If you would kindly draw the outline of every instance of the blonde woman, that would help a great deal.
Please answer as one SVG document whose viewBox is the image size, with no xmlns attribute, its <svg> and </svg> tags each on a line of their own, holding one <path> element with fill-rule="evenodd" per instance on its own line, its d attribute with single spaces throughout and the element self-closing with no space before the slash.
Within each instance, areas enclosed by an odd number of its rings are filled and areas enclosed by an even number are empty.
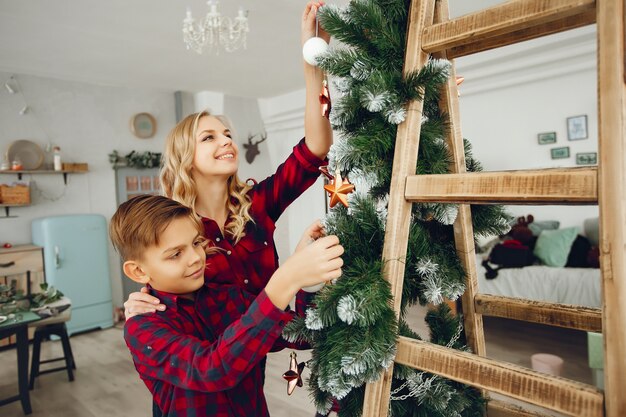
<svg viewBox="0 0 626 417">
<path fill-rule="evenodd" d="M 221 250 L 207 258 L 206 280 L 240 285 L 247 293 L 258 294 L 278 267 L 278 260 L 273 238 L 275 223 L 286 207 L 314 183 L 319 175 L 319 167 L 326 164 L 325 159 L 333 140 L 330 122 L 321 114 L 318 96 L 322 88 L 323 75 L 320 69 L 303 61 L 306 86 L 305 122 L 305 137 L 293 149 L 292 153 L 273 175 L 253 186 L 246 185 L 237 175 L 239 151 L 227 122 L 224 118 L 204 112 L 189 115 L 175 126 L 167 137 L 160 182 L 165 195 L 195 210 L 202 220 L 206 237 Z M 166 308 L 143 288 L 141 292 L 132 293 L 124 305 L 127 319 L 137 314 L 152 313 Z M 302 18 L 302 43 L 315 35 L 316 13 L 324 2 L 312 1 L 306 5 Z M 309 229 L 313 238 L 322 234 L 321 224 Z M 321 27 L 318 34 L 328 42 L 331 38 Z"/>
</svg>

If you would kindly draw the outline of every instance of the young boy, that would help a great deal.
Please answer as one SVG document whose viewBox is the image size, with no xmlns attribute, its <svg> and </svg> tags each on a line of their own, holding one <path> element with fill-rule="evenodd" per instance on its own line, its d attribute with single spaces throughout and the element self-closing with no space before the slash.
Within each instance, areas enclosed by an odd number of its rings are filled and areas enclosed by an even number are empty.
<svg viewBox="0 0 626 417">
<path fill-rule="evenodd" d="M 163 416 L 269 416 L 262 383 L 263 375 L 259 363 L 279 337 L 285 324 L 294 316 L 284 310 L 300 288 L 338 278 L 341 274 L 343 248 L 335 236 L 322 237 L 310 245 L 299 244 L 297 250 L 274 274 L 263 291 L 256 298 L 243 291 L 239 286 L 204 282 L 206 240 L 201 235 L 202 228 L 191 209 L 165 197 L 142 195 L 123 203 L 111 219 L 110 230 L 112 242 L 124 260 L 123 270 L 130 279 L 148 286 L 151 292 L 167 305 L 167 310 L 155 314 L 134 316 L 125 323 L 125 339 L 141 378 L 151 392 Z"/>
</svg>

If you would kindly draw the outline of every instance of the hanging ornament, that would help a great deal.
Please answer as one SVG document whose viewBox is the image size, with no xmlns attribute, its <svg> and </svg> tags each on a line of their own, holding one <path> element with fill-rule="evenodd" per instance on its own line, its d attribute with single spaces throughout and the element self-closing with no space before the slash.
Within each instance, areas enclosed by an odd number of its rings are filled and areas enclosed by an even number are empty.
<svg viewBox="0 0 626 417">
<path fill-rule="evenodd" d="M 309 39 L 304 43 L 302 53 L 303 53 L 303 57 L 307 63 L 313 66 L 318 66 L 318 60 L 321 56 L 325 54 L 329 47 L 328 43 L 323 39 L 317 36 Z"/>
<path fill-rule="evenodd" d="M 303 387 L 302 375 L 302 371 L 306 365 L 305 361 L 298 364 L 296 353 L 292 351 L 290 355 L 290 361 L 289 370 L 285 372 L 282 376 L 287 382 L 287 392 L 290 396 L 294 391 L 296 386 Z"/>
<path fill-rule="evenodd" d="M 331 100 L 327 80 L 323 79 L 322 91 L 319 96 L 319 99 L 321 107 L 321 115 L 329 120 L 331 108 Z"/>
<path fill-rule="evenodd" d="M 347 195 L 355 190 L 355 186 L 349 182 L 348 178 L 342 179 L 339 169 L 336 170 L 334 179 L 327 171 L 327 166 L 322 166 L 319 170 L 331 180 L 331 184 L 324 185 L 324 189 L 329 193 L 330 199 L 329 207 L 333 208 L 340 201 L 347 209 L 348 203 Z"/>
<path fill-rule="evenodd" d="M 302 290 L 309 293 L 315 293 L 319 291 L 320 289 L 324 287 L 326 283 L 319 283 L 321 284 L 312 285 L 314 286 L 303 287 Z"/>
<path fill-rule="evenodd" d="M 303 53 L 303 57 L 307 63 L 313 66 L 318 66 L 318 60 L 321 56 L 325 54 L 329 46 L 327 42 L 323 39 L 318 36 L 319 28 L 319 23 L 318 18 L 316 13 L 316 36 L 309 39 L 304 43 L 302 53 Z"/>
<path fill-rule="evenodd" d="M 461 85 L 464 81 L 465 78 L 462 76 L 456 76 L 456 83 L 457 87 Z M 458 98 L 459 97 L 461 96 L 460 90 L 457 89 Z"/>
</svg>

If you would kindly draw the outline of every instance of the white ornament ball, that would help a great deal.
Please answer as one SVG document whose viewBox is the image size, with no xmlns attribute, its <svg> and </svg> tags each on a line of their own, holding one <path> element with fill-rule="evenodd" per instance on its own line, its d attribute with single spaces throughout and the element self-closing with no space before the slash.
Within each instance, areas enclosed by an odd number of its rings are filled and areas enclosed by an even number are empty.
<svg viewBox="0 0 626 417">
<path fill-rule="evenodd" d="M 314 66 L 318 66 L 317 59 L 324 54 L 327 50 L 329 46 L 327 42 L 319 37 L 313 37 L 307 40 L 303 46 L 303 56 L 306 62 Z"/>
<path fill-rule="evenodd" d="M 314 293 L 319 291 L 319 290 L 325 286 L 325 283 L 321 283 L 319 284 L 307 287 L 303 287 L 302 290 L 309 293 Z"/>
</svg>

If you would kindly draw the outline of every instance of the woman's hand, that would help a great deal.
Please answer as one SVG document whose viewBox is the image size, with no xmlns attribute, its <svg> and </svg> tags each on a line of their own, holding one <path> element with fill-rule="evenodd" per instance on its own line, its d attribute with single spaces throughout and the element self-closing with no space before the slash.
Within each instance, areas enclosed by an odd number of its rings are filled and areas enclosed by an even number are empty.
<svg viewBox="0 0 626 417">
<path fill-rule="evenodd" d="M 148 290 L 147 287 L 142 287 L 140 292 L 134 292 L 130 294 L 128 299 L 124 304 L 125 310 L 124 312 L 126 320 L 136 315 L 156 312 L 157 310 L 162 311 L 166 309 L 165 305 L 161 304 L 159 299 L 148 294 Z"/>
<path fill-rule="evenodd" d="M 306 6 L 302 18 L 301 41 L 302 45 L 311 38 L 316 36 L 316 16 L 319 8 L 325 5 L 325 1 L 310 1 Z M 328 43 L 330 42 L 330 35 L 320 26 L 317 32 L 317 36 L 323 39 Z"/>
<path fill-rule="evenodd" d="M 298 252 L 316 240 L 327 235 L 326 234 L 324 227 L 320 220 L 317 220 L 309 226 L 304 232 L 302 236 L 295 249 L 294 253 Z"/>
</svg>

